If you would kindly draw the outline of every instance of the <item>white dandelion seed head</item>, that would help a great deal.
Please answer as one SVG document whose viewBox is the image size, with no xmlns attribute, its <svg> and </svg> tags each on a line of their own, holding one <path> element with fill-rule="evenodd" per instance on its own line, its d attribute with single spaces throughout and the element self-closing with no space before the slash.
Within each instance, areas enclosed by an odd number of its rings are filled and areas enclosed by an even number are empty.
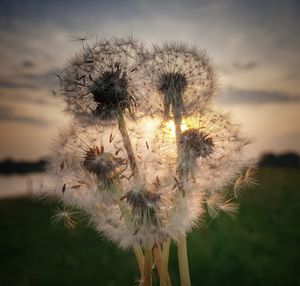
<svg viewBox="0 0 300 286">
<path fill-rule="evenodd" d="M 155 131 L 154 141 L 160 156 L 168 162 L 171 168 L 175 168 L 174 172 L 179 172 L 184 179 L 194 181 L 199 189 L 204 190 L 208 189 L 212 191 L 217 189 L 233 181 L 250 163 L 244 156 L 244 148 L 247 144 L 248 140 L 241 134 L 239 126 L 231 122 L 230 115 L 222 112 L 212 107 L 202 110 L 193 116 L 187 117 L 183 117 L 181 128 L 182 133 L 179 139 L 180 149 L 177 159 L 177 151 L 175 130 L 174 123 L 167 121 L 163 122 L 161 126 Z"/>
<path fill-rule="evenodd" d="M 189 183 L 185 183 L 185 197 L 180 193 L 173 194 L 172 206 L 168 214 L 168 219 L 166 224 L 166 228 L 169 235 L 172 239 L 177 240 L 179 235 L 188 233 L 190 231 L 195 227 L 201 225 L 202 217 L 205 212 L 205 210 L 203 206 L 204 194 L 195 190 L 195 186 Z"/>
<path fill-rule="evenodd" d="M 73 58 L 60 76 L 62 88 L 62 93 L 66 101 L 68 110 L 84 121 L 100 121 L 110 123 L 111 125 L 119 112 L 124 112 L 131 117 L 134 117 L 136 109 L 140 103 L 140 99 L 145 89 L 143 78 L 139 74 L 140 63 L 146 58 L 146 53 L 142 44 L 134 39 L 124 39 L 114 38 L 110 40 L 101 40 L 94 43 L 84 45 L 82 51 Z"/>
<path fill-rule="evenodd" d="M 48 172 L 52 177 L 52 185 L 49 184 L 48 189 L 55 189 L 48 195 L 54 195 L 66 205 L 83 210 L 90 215 L 93 224 L 97 230 L 107 237 L 116 242 L 122 247 L 129 247 L 136 243 L 149 247 L 162 243 L 169 236 L 165 228 L 165 219 L 171 206 L 169 202 L 172 194 L 168 190 L 167 178 L 166 171 L 159 173 L 157 166 L 163 171 L 163 166 L 156 161 L 157 157 L 151 145 L 145 144 L 145 138 L 140 136 L 139 126 L 135 127 L 133 122 L 129 125 L 128 132 L 134 139 L 132 143 L 137 159 L 137 163 L 143 170 L 140 177 L 135 177 L 127 164 L 128 158 L 118 130 L 115 126 L 111 127 L 98 125 L 82 126 L 75 121 L 70 127 L 58 134 L 53 146 L 54 151 L 50 160 Z"/>
<path fill-rule="evenodd" d="M 149 80 L 152 86 L 152 91 L 145 100 L 145 104 L 149 109 L 150 112 L 162 114 L 165 118 L 169 118 L 171 111 L 178 111 L 190 115 L 196 110 L 204 108 L 209 99 L 215 94 L 217 83 L 216 76 L 205 52 L 199 51 L 195 48 L 191 48 L 182 44 L 172 43 L 161 46 L 154 46 L 152 56 L 149 60 L 145 62 L 144 68 L 146 76 Z"/>
</svg>

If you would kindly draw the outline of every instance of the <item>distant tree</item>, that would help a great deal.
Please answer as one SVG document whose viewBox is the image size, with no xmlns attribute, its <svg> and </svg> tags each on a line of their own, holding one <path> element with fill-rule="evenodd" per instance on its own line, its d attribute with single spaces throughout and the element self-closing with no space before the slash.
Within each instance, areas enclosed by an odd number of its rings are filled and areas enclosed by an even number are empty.
<svg viewBox="0 0 300 286">
<path fill-rule="evenodd" d="M 270 153 L 269 153 L 262 155 L 262 156 L 259 163 L 260 166 L 276 166 L 277 164 L 277 159 L 275 155 L 276 154 Z"/>
<path fill-rule="evenodd" d="M 278 155 L 276 155 L 272 153 L 267 153 L 263 155 L 262 156 L 259 163 L 260 166 L 269 167 L 294 167 L 299 168 L 300 166 L 300 158 L 298 154 L 290 152 L 291 153 L 286 153 Z"/>
<path fill-rule="evenodd" d="M 300 161 L 299 155 L 294 153 L 288 153 L 284 154 L 278 155 L 277 159 L 278 163 L 281 167 L 299 167 Z"/>
<path fill-rule="evenodd" d="M 41 172 L 45 171 L 45 168 L 47 161 L 46 159 L 41 159 L 37 161 L 33 162 L 19 161 L 15 161 L 9 158 L 2 161 L 0 161 L 0 174 L 7 174 L 5 175 L 14 174 L 24 174 L 34 172 Z"/>
</svg>

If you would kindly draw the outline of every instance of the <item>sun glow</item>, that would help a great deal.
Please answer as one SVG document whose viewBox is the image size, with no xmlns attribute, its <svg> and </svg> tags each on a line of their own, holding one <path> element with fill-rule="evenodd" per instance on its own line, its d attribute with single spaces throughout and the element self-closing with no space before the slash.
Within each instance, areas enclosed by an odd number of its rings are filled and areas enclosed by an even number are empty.
<svg viewBox="0 0 300 286">
<path fill-rule="evenodd" d="M 169 136 L 170 137 L 175 138 L 176 136 L 176 131 L 175 124 L 173 120 L 171 120 L 167 121 L 164 125 L 164 129 L 165 131 Z M 189 127 L 186 121 L 184 119 L 181 124 L 181 131 L 184 131 L 188 129 Z"/>
<path fill-rule="evenodd" d="M 166 128 L 168 128 L 168 129 L 171 133 L 175 135 L 176 130 L 174 121 L 172 120 L 168 121 L 166 124 Z M 181 124 L 181 131 L 184 131 L 188 129 L 188 127 L 186 123 L 186 122 L 183 121 Z"/>
</svg>

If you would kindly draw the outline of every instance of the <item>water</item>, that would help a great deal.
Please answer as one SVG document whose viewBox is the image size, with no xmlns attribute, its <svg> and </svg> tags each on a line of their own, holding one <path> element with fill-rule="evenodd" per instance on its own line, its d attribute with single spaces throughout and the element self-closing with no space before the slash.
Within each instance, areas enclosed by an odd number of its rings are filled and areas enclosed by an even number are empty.
<svg viewBox="0 0 300 286">
<path fill-rule="evenodd" d="M 0 175 L 0 199 L 14 197 L 19 197 L 30 196 L 34 194 L 38 194 L 42 189 L 44 179 L 44 174 L 40 173 L 33 173 L 26 175 L 12 175 L 6 176 Z"/>
</svg>

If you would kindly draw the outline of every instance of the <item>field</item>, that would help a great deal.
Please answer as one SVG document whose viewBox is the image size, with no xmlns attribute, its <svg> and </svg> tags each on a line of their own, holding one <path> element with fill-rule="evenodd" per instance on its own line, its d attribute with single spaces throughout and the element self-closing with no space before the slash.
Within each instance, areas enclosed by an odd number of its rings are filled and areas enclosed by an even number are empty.
<svg viewBox="0 0 300 286">
<path fill-rule="evenodd" d="M 193 285 L 271 285 L 300 285 L 300 229 L 299 225 L 300 211 L 300 171 L 295 169 L 263 169 L 257 174 L 258 186 L 245 192 L 240 200 L 240 214 L 235 218 L 223 215 L 205 228 L 192 232 L 188 239 L 191 276 Z M 118 285 L 135 285 L 138 278 L 137 268 L 134 257 L 130 251 L 121 251 L 113 244 L 101 238 L 91 229 L 83 225 L 73 230 L 69 231 L 62 226 L 51 223 L 51 216 L 56 206 L 52 204 L 25 199 L 0 200 L 0 285 L 20 286 L 24 285 L 70 285 L 74 286 L 97 285 L 109 286 Z M 170 272 L 174 286 L 179 284 L 175 246 L 173 245 L 171 251 Z"/>
</svg>

